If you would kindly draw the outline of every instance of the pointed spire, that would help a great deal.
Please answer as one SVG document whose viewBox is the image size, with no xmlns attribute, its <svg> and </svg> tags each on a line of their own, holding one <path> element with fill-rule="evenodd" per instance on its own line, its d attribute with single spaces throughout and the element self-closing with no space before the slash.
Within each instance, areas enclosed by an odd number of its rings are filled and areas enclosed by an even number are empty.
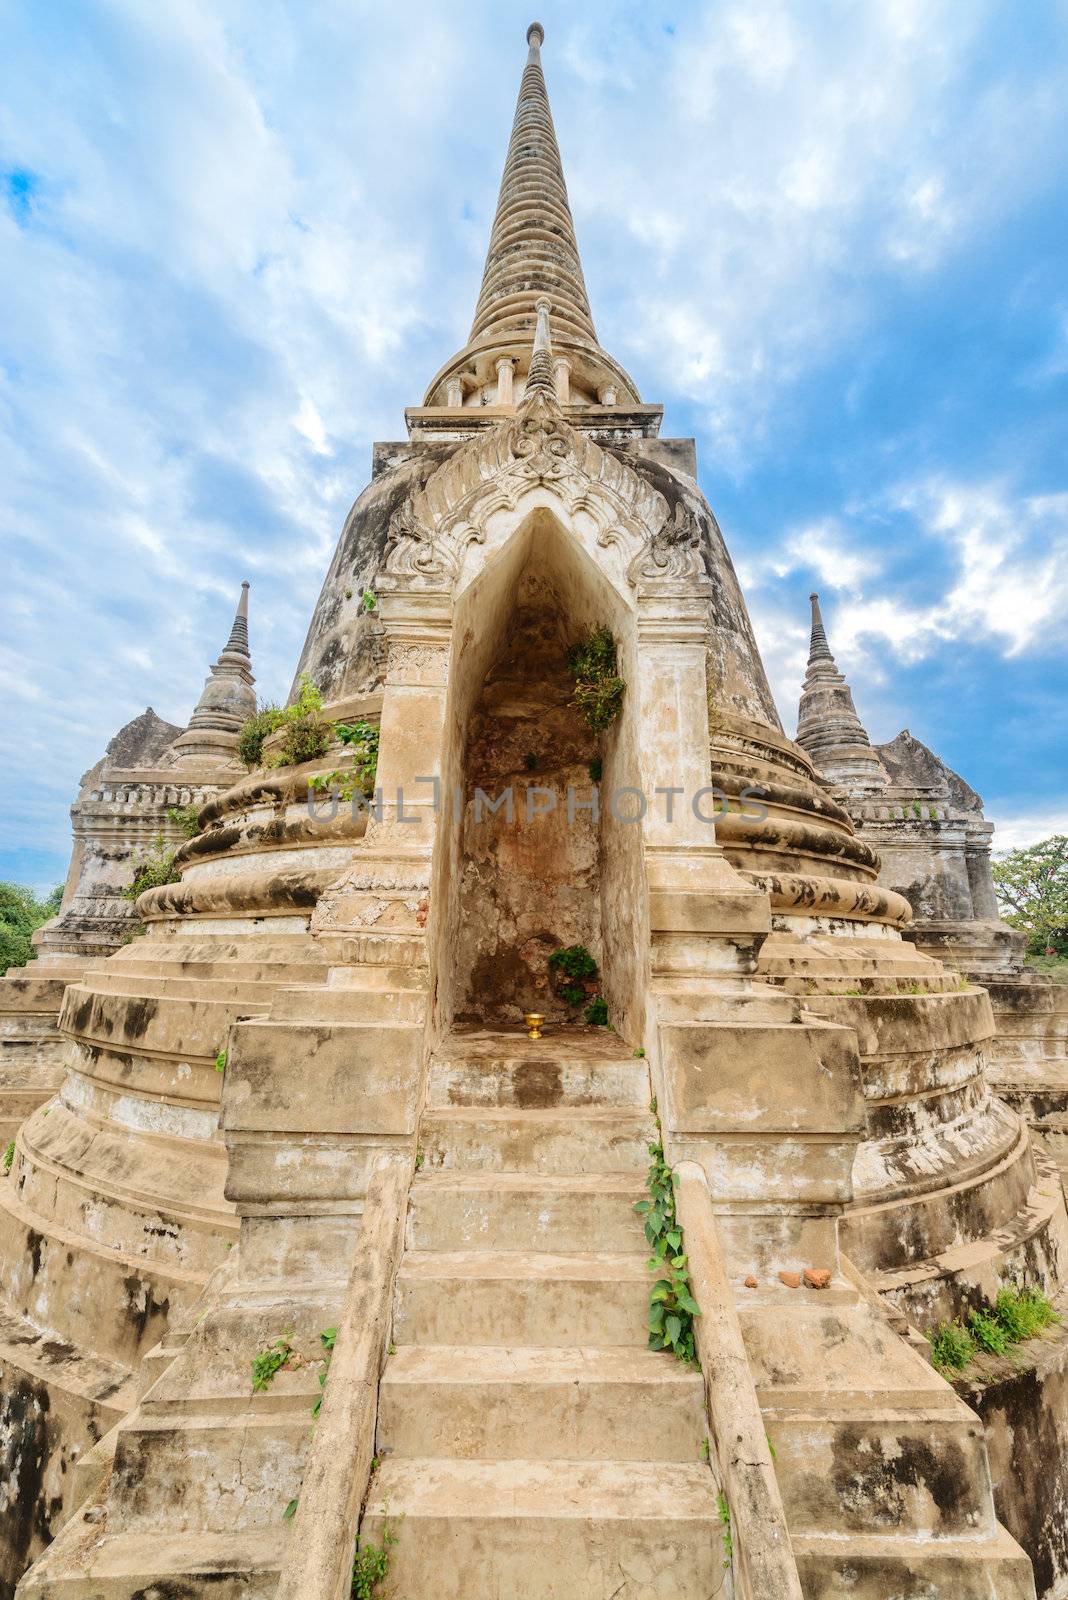
<svg viewBox="0 0 1068 1600">
<path fill-rule="evenodd" d="M 808 666 L 800 699 L 796 741 L 812 758 L 818 770 L 826 777 L 847 787 L 873 788 L 885 786 L 886 776 L 856 711 L 848 683 L 837 667 L 827 639 L 817 592 L 810 595 L 811 611 L 811 634 Z"/>
<path fill-rule="evenodd" d="M 810 596 L 811 611 L 812 615 L 809 666 L 818 660 L 825 660 L 833 663 L 833 657 L 830 650 L 820 610 L 818 593 L 814 592 Z"/>
<path fill-rule="evenodd" d="M 248 600 L 250 585 L 247 580 L 242 582 L 242 591 L 228 641 L 224 649 L 224 654 L 239 653 L 250 659 L 248 627 Z"/>
<path fill-rule="evenodd" d="M 613 392 L 617 404 L 638 404 L 638 394 L 629 376 L 600 348 L 592 319 L 541 60 L 544 27 L 536 21 L 527 30 L 528 50 L 478 299 L 468 345 L 443 367 L 427 390 L 426 406 L 445 405 L 450 380 L 460 379 L 464 391 L 492 399 L 496 394 L 498 361 L 516 357 L 522 365 L 529 353 L 538 300 L 552 300 L 557 344 L 572 362 L 573 385 L 587 404 L 596 404 L 600 392 Z"/>
<path fill-rule="evenodd" d="M 228 765 L 236 761 L 237 739 L 244 722 L 256 712 L 256 704 L 248 635 L 248 606 L 249 584 L 244 581 L 227 643 L 211 669 L 200 697 L 187 726 L 172 747 L 174 765 L 180 766 Z"/>
<path fill-rule="evenodd" d="M 529 327 L 537 298 L 551 293 L 559 324 L 595 344 L 596 340 L 540 56 L 544 29 L 534 22 L 527 32 L 529 46 L 485 264 L 482 286 L 470 335 L 471 342 L 488 335 L 504 337 Z"/>
</svg>

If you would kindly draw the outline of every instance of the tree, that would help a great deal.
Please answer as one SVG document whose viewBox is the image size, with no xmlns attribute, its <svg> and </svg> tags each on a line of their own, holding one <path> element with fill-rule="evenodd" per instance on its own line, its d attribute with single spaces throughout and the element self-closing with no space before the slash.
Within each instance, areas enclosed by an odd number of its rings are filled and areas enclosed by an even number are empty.
<svg viewBox="0 0 1068 1600">
<path fill-rule="evenodd" d="M 1056 835 L 1032 846 L 1011 851 L 993 863 L 993 878 L 1006 922 L 1028 935 L 1028 954 L 1068 954 L 1068 835 Z"/>
<path fill-rule="evenodd" d="M 33 931 L 56 914 L 60 906 L 63 890 L 59 885 L 46 897 L 39 899 L 31 888 L 8 882 L 0 882 L 0 974 L 6 973 L 9 968 L 24 965 L 37 955 L 30 940 Z"/>
</svg>

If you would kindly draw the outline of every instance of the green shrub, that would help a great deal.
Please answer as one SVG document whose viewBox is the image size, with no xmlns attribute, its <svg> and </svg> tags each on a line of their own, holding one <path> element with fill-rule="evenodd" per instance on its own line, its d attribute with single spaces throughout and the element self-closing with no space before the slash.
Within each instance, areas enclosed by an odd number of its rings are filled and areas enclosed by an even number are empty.
<svg viewBox="0 0 1068 1600">
<path fill-rule="evenodd" d="M 1012 1343 L 1018 1343 L 1033 1337 L 1046 1328 L 1057 1322 L 1059 1318 L 1048 1298 L 1038 1290 L 1020 1290 L 1014 1287 L 1003 1287 L 997 1295 L 995 1303 L 995 1315 Z"/>
<path fill-rule="evenodd" d="M 968 1323 L 968 1331 L 976 1346 L 990 1354 L 999 1356 L 1004 1354 L 1010 1345 L 1010 1336 L 996 1315 L 992 1315 L 985 1309 L 971 1311 Z"/>
<path fill-rule="evenodd" d="M 586 947 L 579 945 L 555 949 L 548 959 L 549 967 L 566 978 L 578 981 L 594 977 L 598 970 L 598 964 Z"/>
<path fill-rule="evenodd" d="M 153 839 L 148 853 L 134 863 L 134 876 L 130 885 L 121 891 L 123 898 L 133 903 L 140 895 L 148 890 L 180 881 L 180 874 L 176 866 L 176 852 L 167 849 L 162 832 Z"/>
<path fill-rule="evenodd" d="M 36 952 L 31 940 L 32 933 L 59 912 L 63 891 L 61 885 L 41 900 L 31 888 L 9 882 L 0 882 L 0 976 L 12 967 L 19 967 L 36 958 Z"/>
<path fill-rule="evenodd" d="M 598 732 L 606 729 L 620 714 L 626 684 L 617 674 L 617 656 L 615 640 L 608 627 L 602 626 L 593 631 L 569 652 L 568 663 L 575 685 L 573 701 L 591 728 Z"/>
<path fill-rule="evenodd" d="M 12 1166 L 15 1153 L 15 1143 L 12 1139 L 6 1146 L 3 1154 L 2 1163 L 5 1174 L 9 1174 Z"/>
<path fill-rule="evenodd" d="M 590 1025 L 599 1026 L 606 1026 L 608 1022 L 608 1011 L 606 1001 L 599 996 L 587 1006 L 584 1012 L 585 1021 Z"/>
<path fill-rule="evenodd" d="M 241 759 L 250 771 L 261 765 L 264 740 L 282 724 L 284 712 L 274 704 L 264 704 L 241 728 L 238 739 L 238 752 Z"/>
<path fill-rule="evenodd" d="M 337 769 L 329 773 L 315 775 L 309 779 L 309 787 L 319 791 L 335 791 L 341 801 L 350 801 L 358 791 L 366 798 L 374 796 L 379 752 L 380 728 L 375 724 L 359 720 L 351 724 L 338 723 L 333 730 L 341 743 L 350 749 L 352 757 L 352 767 L 348 771 Z"/>
<path fill-rule="evenodd" d="M 975 1355 L 975 1345 L 970 1335 L 957 1319 L 953 1322 L 944 1322 L 928 1336 L 933 1364 L 940 1372 L 964 1370 Z"/>
<path fill-rule="evenodd" d="M 169 821 L 188 838 L 195 837 L 200 831 L 198 819 L 200 807 L 192 805 L 168 808 L 166 815 Z"/>
</svg>

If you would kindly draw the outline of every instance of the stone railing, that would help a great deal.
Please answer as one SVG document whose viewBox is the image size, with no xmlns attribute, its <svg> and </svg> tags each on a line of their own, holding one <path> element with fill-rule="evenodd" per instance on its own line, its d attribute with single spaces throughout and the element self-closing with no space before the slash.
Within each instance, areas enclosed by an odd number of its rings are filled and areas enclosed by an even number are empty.
<svg viewBox="0 0 1068 1600">
<path fill-rule="evenodd" d="M 763 1420 L 743 1342 L 741 1329 L 720 1251 L 705 1173 L 695 1162 L 683 1161 L 677 1165 L 676 1211 L 683 1230 L 694 1295 L 703 1313 L 694 1322 L 698 1355 L 704 1379 L 706 1408 L 716 1469 L 730 1515 L 735 1600 L 804 1600 Z"/>
<path fill-rule="evenodd" d="M 295 1522 L 277 1590 L 277 1600 L 346 1600 L 350 1592 L 355 1536 L 370 1477 L 376 1431 L 379 1382 L 389 1337 L 394 1283 L 402 1249 L 408 1187 L 413 1169 L 411 1154 L 392 1153 L 378 1157 L 370 1175 L 358 1243 L 348 1283 L 318 1421 L 302 1479 Z"/>
</svg>

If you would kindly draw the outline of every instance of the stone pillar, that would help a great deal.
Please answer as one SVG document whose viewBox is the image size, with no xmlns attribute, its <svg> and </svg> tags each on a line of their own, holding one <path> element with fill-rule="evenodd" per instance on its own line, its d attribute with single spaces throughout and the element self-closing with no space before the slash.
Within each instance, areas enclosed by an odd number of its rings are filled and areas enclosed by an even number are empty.
<svg viewBox="0 0 1068 1600">
<path fill-rule="evenodd" d="M 447 396 L 446 401 L 447 406 L 451 408 L 461 408 L 463 404 L 463 395 L 462 380 L 457 376 L 447 379 L 446 392 Z"/>
<path fill-rule="evenodd" d="M 615 385 L 603 385 L 597 391 L 599 404 L 606 407 L 614 407 L 617 403 L 617 390 Z"/>
<path fill-rule="evenodd" d="M 497 385 L 497 404 L 503 406 L 511 406 L 514 402 L 513 377 L 513 366 L 510 358 L 504 357 L 496 361 Z"/>
<path fill-rule="evenodd" d="M 558 402 L 562 405 L 570 405 L 570 382 L 571 362 L 567 357 L 558 356 L 553 359 L 553 372 L 555 395 Z"/>
<path fill-rule="evenodd" d="M 991 869 L 991 845 L 994 825 L 983 821 L 969 823 L 966 835 L 965 848 L 966 866 L 971 892 L 973 917 L 977 920 L 992 921 L 1000 920 L 1001 915 L 996 896 Z"/>
<path fill-rule="evenodd" d="M 731 866 L 715 838 L 715 811 L 709 749 L 706 666 L 709 587 L 706 579 L 658 582 L 639 589 L 636 630 L 638 716 L 641 729 L 642 784 L 648 805 L 642 828 L 649 895 L 654 987 L 660 973 L 674 988 L 754 971 L 758 949 L 770 926 L 768 899 Z"/>
</svg>

